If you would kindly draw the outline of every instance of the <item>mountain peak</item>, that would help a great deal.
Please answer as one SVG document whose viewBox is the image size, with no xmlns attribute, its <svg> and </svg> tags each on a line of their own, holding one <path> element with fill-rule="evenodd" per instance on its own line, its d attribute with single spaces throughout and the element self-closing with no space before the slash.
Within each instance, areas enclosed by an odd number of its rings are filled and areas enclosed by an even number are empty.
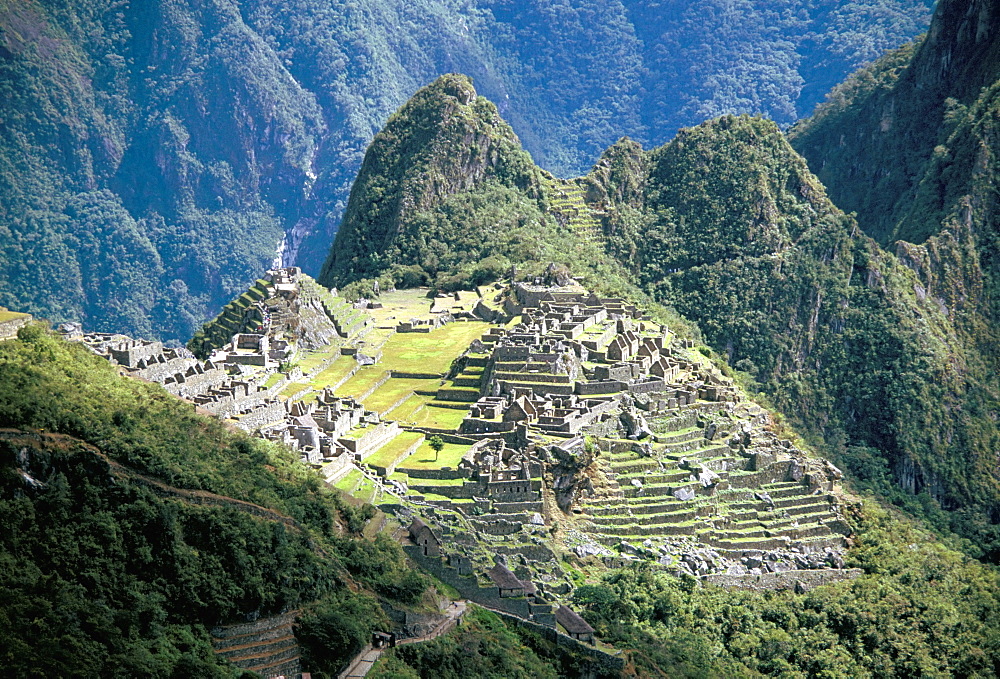
<svg viewBox="0 0 1000 679">
<path fill-rule="evenodd" d="M 416 215 L 439 204 L 449 196 L 481 185 L 487 181 L 533 193 L 537 172 L 529 155 L 522 150 L 519 139 L 491 102 L 477 95 L 470 77 L 447 73 L 420 90 L 392 116 L 370 145 L 351 193 L 344 219 L 320 277 L 322 283 L 329 285 L 380 274 Z"/>
</svg>

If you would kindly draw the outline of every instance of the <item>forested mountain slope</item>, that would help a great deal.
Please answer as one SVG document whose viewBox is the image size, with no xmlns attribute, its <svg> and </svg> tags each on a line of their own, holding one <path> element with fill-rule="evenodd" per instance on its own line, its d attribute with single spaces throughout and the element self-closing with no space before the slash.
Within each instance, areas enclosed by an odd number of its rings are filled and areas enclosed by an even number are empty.
<svg viewBox="0 0 1000 679">
<path fill-rule="evenodd" d="M 34 325 L 0 345 L 0 619 L 0 662 L 8 673 L 17 676 L 229 677 L 243 674 L 212 651 L 208 630 L 217 624 L 249 621 L 289 610 L 300 616 L 300 642 L 316 661 L 338 665 L 366 644 L 373 628 L 387 623 L 377 598 L 412 604 L 420 598 L 429 581 L 407 567 L 398 545 L 386 540 L 369 541 L 357 535 L 371 514 L 340 501 L 291 451 L 230 430 L 221 421 L 195 414 L 190 406 L 153 384 L 128 379 L 81 344 L 69 343 Z"/>
<path fill-rule="evenodd" d="M 678 309 L 729 362 L 747 373 L 859 479 L 891 495 L 893 485 L 911 495 L 924 493 L 923 505 L 945 525 L 971 538 L 991 559 L 1000 547 L 995 519 L 1000 496 L 994 453 L 1000 436 L 993 418 L 998 391 L 982 346 L 971 341 L 967 328 L 934 298 L 907 264 L 916 254 L 899 257 L 883 249 L 829 200 L 823 187 L 774 123 L 759 118 L 724 116 L 681 133 L 670 143 L 646 153 L 638 143 L 624 139 L 609 149 L 586 177 L 562 183 L 530 168 L 491 106 L 455 75 L 429 85 L 395 115 L 370 148 L 323 276 L 326 284 L 356 284 L 370 292 L 376 278 L 381 286 L 431 283 L 446 289 L 456 277 L 468 285 L 517 265 L 523 277 L 552 260 L 567 264 L 599 289 L 656 300 Z M 489 152 L 465 154 L 468 139 L 496 139 Z M 455 164 L 468 161 L 476 169 L 455 174 Z M 597 233 L 580 228 L 585 216 L 597 225 Z M 437 121 L 429 135 L 420 120 Z M 533 238 L 522 235 L 526 223 Z"/>
<path fill-rule="evenodd" d="M 575 3 L 435 0 L 332 3 L 310 0 L 213 0 L 209 2 L 2 0 L 0 9 L 0 304 L 60 320 L 83 320 L 89 328 L 183 340 L 276 256 L 318 272 L 366 146 L 391 113 L 422 85 L 444 72 L 467 72 L 496 104 L 541 166 L 560 175 L 583 172 L 602 149 L 624 133 L 653 144 L 668 140 L 679 127 L 725 111 L 761 112 L 785 124 L 808 112 L 828 86 L 863 62 L 917 34 L 927 24 L 926 0 L 679 2 L 584 0 Z"/>
<path fill-rule="evenodd" d="M 926 40 L 887 56 L 838 87 L 814 116 L 793 128 L 789 138 L 828 186 L 832 197 L 843 208 L 856 211 L 859 223 L 916 274 L 912 286 L 917 296 L 932 301 L 951 322 L 965 358 L 952 364 L 948 378 L 967 384 L 967 397 L 947 410 L 946 422 L 970 422 L 966 435 L 944 438 L 951 450 L 974 449 L 985 467 L 997 468 L 995 414 L 1000 386 L 997 376 L 1000 336 L 1000 267 L 998 194 L 1000 137 L 1000 2 L 985 0 L 973 2 L 940 2 Z M 994 533 L 1000 512 L 994 503 L 987 512 Z"/>
</svg>

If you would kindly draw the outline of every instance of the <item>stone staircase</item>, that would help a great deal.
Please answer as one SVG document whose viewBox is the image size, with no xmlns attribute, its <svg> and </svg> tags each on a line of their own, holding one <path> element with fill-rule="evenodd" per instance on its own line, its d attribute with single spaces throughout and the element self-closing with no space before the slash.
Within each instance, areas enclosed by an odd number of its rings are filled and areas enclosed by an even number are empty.
<svg viewBox="0 0 1000 679">
<path fill-rule="evenodd" d="M 238 667 L 256 673 L 265 679 L 282 676 L 287 677 L 297 677 L 301 674 L 300 651 L 293 632 L 293 626 L 298 610 L 280 615 L 261 619 L 254 622 L 216 627 L 211 631 L 213 647 L 216 653 Z"/>
</svg>

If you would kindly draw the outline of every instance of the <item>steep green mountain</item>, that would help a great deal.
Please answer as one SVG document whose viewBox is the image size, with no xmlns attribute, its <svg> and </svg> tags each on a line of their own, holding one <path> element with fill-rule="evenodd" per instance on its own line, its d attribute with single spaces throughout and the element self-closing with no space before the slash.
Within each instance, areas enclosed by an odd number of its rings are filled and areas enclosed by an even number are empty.
<svg viewBox="0 0 1000 679">
<path fill-rule="evenodd" d="M 860 225 L 897 255 L 900 262 L 914 271 L 914 294 L 937 305 L 950 321 L 962 346 L 964 361 L 956 362 L 949 374 L 967 384 L 967 395 L 945 420 L 970 422 L 967 435 L 945 439 L 951 446 L 976 450 L 984 465 L 995 467 L 995 431 L 990 424 L 1000 388 L 997 371 L 1000 308 L 997 234 L 1000 227 L 997 205 L 998 112 L 1000 108 L 1000 5 L 989 1 L 972 3 L 940 2 L 927 39 L 887 56 L 838 87 L 814 117 L 793 128 L 789 137 L 829 187 L 832 198 L 846 209 L 856 210 Z M 995 504 L 988 504 L 984 512 L 994 530 L 1000 514 Z M 930 483 L 918 477 L 918 486 Z"/>
<path fill-rule="evenodd" d="M 431 85 L 400 110 L 370 148 L 325 272 L 327 284 L 359 282 L 370 291 L 372 279 L 381 278 L 381 287 L 431 281 L 443 287 L 456 276 L 469 283 L 498 262 L 519 264 L 522 275 L 537 275 L 547 257 L 571 266 L 593 284 L 660 301 L 697 324 L 706 342 L 751 377 L 831 455 L 869 486 L 973 540 L 979 553 L 995 560 L 1000 543 L 995 519 L 1000 495 L 993 454 L 1000 436 L 992 417 L 1000 391 L 990 373 L 989 333 L 980 335 L 927 291 L 930 284 L 909 267 L 914 262 L 928 263 L 945 245 L 887 253 L 829 200 L 823 187 L 773 122 L 758 118 L 726 116 L 680 133 L 671 143 L 645 153 L 638 143 L 625 139 L 610 148 L 585 178 L 563 182 L 523 170 L 519 181 L 495 178 L 485 161 L 462 182 L 453 178 L 454 162 L 462 157 L 465 138 L 494 138 L 498 125 L 490 108 L 467 89 L 465 116 L 453 114 L 464 106 L 448 90 L 456 80 L 448 76 Z M 526 249 L 519 227 L 530 222 L 539 246 Z M 502 135 L 505 159 L 519 157 L 510 135 Z M 442 122 L 429 137 L 419 122 L 429 117 Z M 463 121 L 462 135 L 448 132 L 452 116 Z M 503 190 L 504 201 L 480 199 Z"/>
<path fill-rule="evenodd" d="M 762 112 L 786 124 L 811 108 L 824 89 L 873 56 L 912 37 L 927 24 L 927 0 L 680 2 L 592 0 L 571 3 L 443 0 L 342 2 L 251 0 L 212 0 L 206 3 L 26 0 L 2 0 L 0 15 L 0 304 L 60 320 L 81 320 L 90 328 L 184 340 L 277 257 L 316 273 L 338 225 L 365 148 L 391 113 L 422 85 L 447 72 L 467 72 L 498 106 L 540 165 L 560 176 L 583 172 L 604 147 L 625 133 L 653 144 L 668 140 L 679 127 L 725 111 Z"/>
<path fill-rule="evenodd" d="M 990 0 L 968 3 L 949 0 L 940 2 L 927 38 L 892 52 L 834 89 L 816 114 L 790 131 L 790 140 L 828 187 L 834 201 L 845 210 L 856 211 L 861 226 L 883 244 L 897 238 L 919 242 L 937 230 L 926 222 L 939 222 L 959 194 L 968 191 L 974 161 L 966 156 L 954 157 L 956 141 L 946 142 L 971 112 L 975 120 L 988 119 L 992 88 L 1000 77 L 1000 9 Z M 927 221 L 909 214 L 917 192 L 937 191 L 940 201 Z M 927 186 L 928 164 L 947 162 L 951 167 L 947 175 Z M 989 147 L 989 138 L 979 139 Z"/>
<path fill-rule="evenodd" d="M 897 494 L 900 503 L 936 519 L 945 505 L 955 510 L 940 523 L 980 542 L 955 544 L 995 559 L 996 537 L 987 512 L 997 499 L 996 480 L 986 454 L 996 442 L 988 419 L 953 414 L 979 406 L 981 398 L 954 368 L 968 353 L 951 321 L 934 301 L 916 293 L 914 273 L 860 230 L 854 218 L 839 210 L 773 121 L 729 115 L 682 132 L 671 143 L 648 152 L 626 138 L 607 150 L 586 178 L 559 182 L 539 172 L 537 183 L 497 181 L 481 163 L 464 184 L 453 180 L 453 163 L 464 162 L 464 139 L 490 139 L 505 148 L 503 158 L 517 157 L 513 141 L 467 82 L 449 75 L 424 88 L 376 137 L 357 180 L 346 219 L 325 270 L 329 283 L 354 285 L 353 294 L 372 294 L 372 284 L 407 286 L 415 275 L 443 287 L 455 277 L 474 276 L 481 256 L 517 264 L 519 276 L 535 277 L 546 256 L 593 274 L 601 259 L 604 280 L 616 280 L 627 296 L 642 295 L 670 303 L 700 326 L 701 337 L 753 378 L 746 382 L 767 392 L 825 451 L 837 456 L 856 483 L 892 496 L 893 470 L 908 492 L 928 490 L 917 500 Z M 578 582 L 572 599 L 605 640 L 630 651 L 628 670 L 636 676 L 850 676 L 993 675 L 1000 669 L 995 630 L 1000 602 L 996 570 L 948 548 L 906 521 L 877 508 L 856 506 L 849 519 L 857 532 L 846 562 L 865 571 L 858 579 L 804 593 L 741 591 L 699 586 L 697 579 L 676 579 L 643 565 L 608 570 L 599 581 Z M 376 670 L 376 676 L 462 676 L 462 670 L 490 662 L 493 648 L 481 640 L 498 636 L 478 627 L 429 644 L 395 650 Z M 529 250 L 500 233 L 529 215 L 547 249 Z M 496 204 L 477 199 L 498 185 L 524 202 L 509 201 L 504 222 L 496 221 Z M 420 220 L 451 203 L 464 208 L 448 222 Z M 568 234 L 592 249 L 561 251 L 551 246 Z M 523 676 L 521 655 L 505 656 L 512 675 Z M 432 234 L 437 245 L 410 240 L 423 233 Z M 385 254 L 339 259 L 342 252 Z M 439 121 L 427 135 L 426 119 Z"/>
<path fill-rule="evenodd" d="M 822 186 L 772 123 L 758 119 L 725 117 L 681 133 L 672 143 L 650 152 L 642 202 L 617 209 L 624 216 L 609 219 L 609 245 L 645 288 L 698 324 L 706 340 L 738 368 L 751 374 L 782 410 L 807 426 L 848 469 L 871 482 L 885 483 L 890 478 L 909 494 L 925 492 L 930 503 L 953 510 L 952 528 L 974 539 L 991 558 L 996 558 L 998 532 L 991 518 L 1000 498 L 1000 489 L 992 456 L 1000 434 L 988 413 L 996 407 L 999 392 L 961 324 L 929 294 L 906 262 L 883 249 L 828 200 Z"/>
<path fill-rule="evenodd" d="M 324 661 L 337 666 L 368 642 L 372 628 L 386 623 L 378 598 L 413 603 L 429 583 L 406 566 L 398 545 L 386 540 L 372 541 L 355 536 L 372 514 L 345 504 L 289 451 L 229 430 L 222 422 L 195 414 L 190 406 L 155 385 L 127 379 L 81 344 L 66 343 L 35 326 L 21 330 L 21 338 L 0 343 L 0 661 L 12 676 L 71 676 L 230 677 L 242 673 L 213 653 L 207 630 L 220 623 L 242 622 L 285 611 L 301 610 L 301 644 L 317 655 L 310 642 L 332 625 L 341 631 L 318 651 Z"/>
</svg>

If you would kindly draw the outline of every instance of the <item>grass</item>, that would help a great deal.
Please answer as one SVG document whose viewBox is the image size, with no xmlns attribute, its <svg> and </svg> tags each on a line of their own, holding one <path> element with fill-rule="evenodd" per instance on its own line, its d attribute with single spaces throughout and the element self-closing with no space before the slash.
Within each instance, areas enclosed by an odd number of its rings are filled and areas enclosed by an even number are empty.
<svg viewBox="0 0 1000 679">
<path fill-rule="evenodd" d="M 438 494 L 421 492 L 419 495 L 423 496 L 426 502 L 452 502 L 452 498 Z"/>
<path fill-rule="evenodd" d="M 384 308 L 369 310 L 370 315 L 374 318 L 378 326 L 394 326 L 402 321 L 408 321 L 412 318 L 429 318 L 432 299 L 427 297 L 428 288 L 415 288 L 381 293 L 377 299 Z"/>
<path fill-rule="evenodd" d="M 407 400 L 386 414 L 387 419 L 411 423 L 416 419 L 418 411 L 425 406 L 428 402 L 432 401 L 435 397 L 416 394 L 412 394 Z"/>
<path fill-rule="evenodd" d="M 355 366 L 356 362 L 354 358 L 349 356 L 342 356 L 338 358 L 328 367 L 315 376 L 311 383 L 315 389 L 320 390 L 326 387 L 334 385 L 338 382 L 346 377 Z"/>
<path fill-rule="evenodd" d="M 440 429 L 457 430 L 463 420 L 468 414 L 468 410 L 442 407 L 432 405 L 428 405 L 414 415 L 414 425 Z"/>
<path fill-rule="evenodd" d="M 415 373 L 446 373 L 454 359 L 463 353 L 472 341 L 482 336 L 490 326 L 486 323 L 477 321 L 462 321 L 451 323 L 429 333 L 410 333 L 396 334 L 390 337 L 383 348 L 384 359 L 381 365 L 384 369 Z"/>
<path fill-rule="evenodd" d="M 0 322 L 4 322 L 18 318 L 24 317 L 26 314 L 3 309 L 0 309 Z"/>
<path fill-rule="evenodd" d="M 415 478 L 407 482 L 410 486 L 423 488 L 428 487 L 440 487 L 444 486 L 459 487 L 463 486 L 465 482 L 465 479 L 437 479 Z"/>
<path fill-rule="evenodd" d="M 303 358 L 299 361 L 299 365 L 305 374 L 316 368 L 324 361 L 339 354 L 340 349 L 339 344 L 332 345 L 321 351 L 310 352 Z M 339 356 L 334 362 L 340 362 L 348 357 Z"/>
<path fill-rule="evenodd" d="M 416 432 L 402 432 L 367 458 L 365 459 L 365 463 L 372 466 L 386 468 L 396 463 L 406 450 L 423 438 L 423 434 Z"/>
<path fill-rule="evenodd" d="M 288 399 L 310 386 L 308 383 L 300 382 L 293 382 L 285 387 L 280 393 L 281 397 Z"/>
<path fill-rule="evenodd" d="M 404 378 L 390 378 L 364 401 L 365 408 L 381 413 L 391 407 L 406 395 L 411 394 L 418 389 L 435 389 L 438 384 L 438 380 L 427 380 Z"/>
<path fill-rule="evenodd" d="M 377 491 L 376 484 L 367 478 L 362 478 L 361 482 L 352 494 L 357 498 L 365 502 L 372 502 Z"/>
<path fill-rule="evenodd" d="M 357 469 L 352 469 L 348 474 L 334 484 L 334 487 L 340 490 L 350 493 L 364 477 L 361 471 Z"/>
<path fill-rule="evenodd" d="M 446 443 L 435 461 L 435 455 L 428 442 L 425 442 L 407 459 L 405 465 L 401 466 L 401 471 L 405 472 L 406 469 L 439 469 L 445 467 L 457 468 L 462 457 L 472 446 L 465 444 Z M 423 483 L 424 479 L 413 481 Z"/>
<path fill-rule="evenodd" d="M 364 424 L 365 425 L 358 426 L 343 434 L 343 438 L 358 440 L 375 428 L 376 425 Z"/>
<path fill-rule="evenodd" d="M 359 397 L 374 386 L 386 374 L 384 368 L 378 365 L 361 368 L 359 371 L 336 390 L 337 396 L 346 396 Z"/>
<path fill-rule="evenodd" d="M 270 375 L 263 385 L 266 389 L 274 386 L 283 379 L 287 375 L 277 372 Z"/>
</svg>

